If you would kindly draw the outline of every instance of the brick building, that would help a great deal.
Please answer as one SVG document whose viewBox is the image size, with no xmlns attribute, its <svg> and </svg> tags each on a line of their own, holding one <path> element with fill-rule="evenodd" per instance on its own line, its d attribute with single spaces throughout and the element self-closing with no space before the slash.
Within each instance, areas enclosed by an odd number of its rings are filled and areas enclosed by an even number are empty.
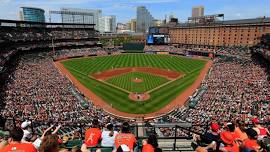
<svg viewBox="0 0 270 152">
<path fill-rule="evenodd" d="M 170 36 L 172 44 L 188 44 L 192 45 L 213 46 L 252 46 L 258 44 L 261 40 L 262 35 L 267 34 L 265 33 L 270 33 L 270 18 L 260 18 L 256 19 L 236 20 L 229 21 L 219 22 L 209 25 L 201 25 L 181 24 L 177 26 L 173 27 L 168 27 L 168 32 Z"/>
</svg>

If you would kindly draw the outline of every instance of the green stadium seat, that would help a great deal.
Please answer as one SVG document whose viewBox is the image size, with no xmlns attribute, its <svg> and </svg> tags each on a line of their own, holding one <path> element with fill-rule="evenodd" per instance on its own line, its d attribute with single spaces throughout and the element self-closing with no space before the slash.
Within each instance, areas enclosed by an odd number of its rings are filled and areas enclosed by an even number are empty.
<svg viewBox="0 0 270 152">
<path fill-rule="evenodd" d="M 68 148 L 69 149 L 74 147 L 78 147 L 76 146 L 80 147 L 81 147 L 81 146 L 83 143 L 83 141 L 79 139 L 75 139 L 77 140 L 71 140 L 61 146 L 64 148 Z"/>
<path fill-rule="evenodd" d="M 101 149 L 101 152 L 112 152 L 113 148 L 114 147 L 88 147 L 88 148 L 91 152 L 95 152 L 97 149 Z"/>
</svg>

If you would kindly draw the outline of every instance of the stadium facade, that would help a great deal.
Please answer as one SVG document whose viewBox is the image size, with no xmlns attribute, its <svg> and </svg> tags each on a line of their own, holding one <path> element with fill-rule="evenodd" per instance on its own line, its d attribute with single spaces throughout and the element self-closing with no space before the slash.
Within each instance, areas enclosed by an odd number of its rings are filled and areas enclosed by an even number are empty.
<svg viewBox="0 0 270 152">
<path fill-rule="evenodd" d="M 61 8 L 61 12 L 64 12 L 61 14 L 62 22 L 63 23 L 67 23 L 82 24 L 93 24 L 97 25 L 95 27 L 96 30 L 99 30 L 99 19 L 102 15 L 102 11 L 101 10 L 89 9 L 70 8 L 69 8 Z M 92 14 L 90 15 L 82 15 L 84 14 Z"/>
<path fill-rule="evenodd" d="M 171 45 L 187 45 L 216 46 L 214 47 L 223 46 L 252 46 L 256 45 L 261 42 L 261 37 L 265 34 L 270 32 L 270 18 L 258 18 L 254 19 L 232 20 L 224 21 L 220 21 L 205 25 L 198 24 L 194 23 L 187 23 L 179 24 L 175 26 L 170 26 L 156 27 L 160 33 L 164 33 L 169 34 L 171 41 Z"/>
</svg>

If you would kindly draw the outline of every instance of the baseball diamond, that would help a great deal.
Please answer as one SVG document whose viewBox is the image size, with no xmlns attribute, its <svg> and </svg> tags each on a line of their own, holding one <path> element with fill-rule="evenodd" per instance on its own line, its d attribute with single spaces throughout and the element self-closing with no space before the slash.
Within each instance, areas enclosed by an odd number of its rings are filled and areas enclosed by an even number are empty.
<svg viewBox="0 0 270 152">
<path fill-rule="evenodd" d="M 192 85 L 195 81 L 207 62 L 206 60 L 201 60 L 178 56 L 166 55 L 133 54 L 120 54 L 122 55 L 104 56 L 92 57 L 78 58 L 61 61 L 62 65 L 69 71 L 71 75 L 75 77 L 79 82 L 81 84 L 92 92 L 113 108 L 124 113 L 137 114 L 147 114 L 155 112 L 159 110 L 167 105 L 184 91 Z M 142 93 L 146 92 L 150 97 L 143 102 L 134 102 L 134 100 L 128 97 L 131 93 Z M 131 69 L 135 67 L 138 69 L 149 68 L 161 69 L 155 73 L 151 70 L 141 70 L 134 71 L 125 69 L 129 68 Z M 174 73 L 174 77 L 167 77 L 159 71 L 167 71 L 168 75 Z M 138 78 L 143 81 L 140 83 L 136 83 L 132 80 Z M 111 73 L 115 70 L 120 73 L 113 74 Z M 195 90 L 192 90 L 190 94 L 191 95 Z M 101 76 L 99 80 L 97 76 Z M 179 101 L 179 103 L 183 103 L 183 101 Z"/>
</svg>

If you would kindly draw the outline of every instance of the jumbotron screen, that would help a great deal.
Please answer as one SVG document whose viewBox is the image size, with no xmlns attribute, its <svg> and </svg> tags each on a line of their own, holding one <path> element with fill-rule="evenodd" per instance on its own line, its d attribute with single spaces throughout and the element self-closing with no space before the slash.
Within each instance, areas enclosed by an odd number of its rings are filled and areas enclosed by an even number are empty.
<svg viewBox="0 0 270 152">
<path fill-rule="evenodd" d="M 148 35 L 147 40 L 147 44 L 157 45 L 168 44 L 170 41 L 169 35 L 159 34 L 152 34 L 154 35 L 150 34 L 152 35 Z"/>
</svg>

